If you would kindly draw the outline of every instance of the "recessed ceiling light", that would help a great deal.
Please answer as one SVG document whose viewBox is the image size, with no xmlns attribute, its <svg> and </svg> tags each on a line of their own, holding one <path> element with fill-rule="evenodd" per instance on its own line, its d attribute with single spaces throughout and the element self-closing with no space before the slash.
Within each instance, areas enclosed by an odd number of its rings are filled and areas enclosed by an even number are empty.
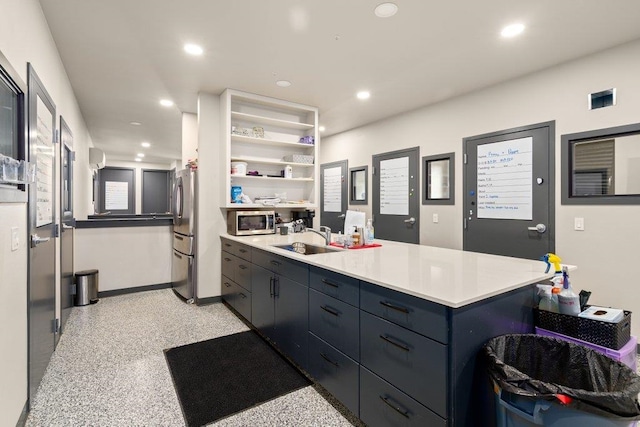
<svg viewBox="0 0 640 427">
<path fill-rule="evenodd" d="M 505 27 L 503 29 L 501 32 L 501 36 L 507 38 L 513 37 L 518 35 L 522 33 L 524 31 L 525 27 L 524 25 L 520 23 L 515 23 L 517 24 L 512 24 Z"/>
<path fill-rule="evenodd" d="M 137 157 L 141 158 L 145 157 L 145 154 L 143 153 L 139 153 L 138 152 Z"/>
<path fill-rule="evenodd" d="M 291 86 L 291 82 L 286 80 L 278 80 L 276 83 L 277 86 L 282 87 L 287 87 Z"/>
<path fill-rule="evenodd" d="M 152 145 L 148 142 L 143 142 L 142 141 L 141 146 L 145 148 L 148 148 Z"/>
<path fill-rule="evenodd" d="M 162 99 L 161 101 L 160 99 L 160 104 L 165 107 L 170 107 L 174 105 L 174 102 L 170 100 L 166 99 Z"/>
<path fill-rule="evenodd" d="M 319 129 L 320 132 L 324 132 L 326 130 L 325 126 L 320 126 Z"/>
<path fill-rule="evenodd" d="M 374 10 L 375 15 L 381 18 L 387 18 L 395 15 L 398 10 L 398 6 L 394 3 L 390 2 L 386 2 L 378 5 Z"/>
<path fill-rule="evenodd" d="M 140 126 L 141 124 L 141 123 L 136 121 L 132 121 L 131 123 L 130 121 L 130 125 L 135 126 Z"/>
<path fill-rule="evenodd" d="M 203 49 L 201 46 L 194 44 L 190 44 L 190 43 L 184 45 L 184 49 L 186 53 L 191 54 L 189 55 L 199 56 L 203 54 Z"/>
<path fill-rule="evenodd" d="M 357 98 L 361 100 L 365 100 L 370 98 L 370 92 L 366 91 L 361 91 L 357 93 Z"/>
<path fill-rule="evenodd" d="M 135 161 L 140 162 L 142 161 L 142 159 L 138 157 L 139 158 L 135 158 Z"/>
</svg>

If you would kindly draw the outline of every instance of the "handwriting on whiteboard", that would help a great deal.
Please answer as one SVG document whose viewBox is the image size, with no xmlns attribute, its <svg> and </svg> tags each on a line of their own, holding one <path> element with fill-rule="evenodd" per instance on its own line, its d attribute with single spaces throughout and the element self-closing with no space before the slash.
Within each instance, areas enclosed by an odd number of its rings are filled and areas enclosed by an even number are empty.
<svg viewBox="0 0 640 427">
<path fill-rule="evenodd" d="M 487 219 L 508 219 L 531 220 L 533 207 L 532 188 L 533 161 L 532 142 L 532 137 L 526 137 L 512 140 L 480 145 L 477 148 L 477 217 Z"/>
<path fill-rule="evenodd" d="M 380 161 L 380 214 L 387 215 L 409 215 L 409 157 L 402 157 L 393 159 Z"/>
<path fill-rule="evenodd" d="M 324 170 L 323 188 L 324 202 L 323 210 L 326 212 L 342 212 L 342 169 L 339 167 L 328 168 Z"/>
</svg>

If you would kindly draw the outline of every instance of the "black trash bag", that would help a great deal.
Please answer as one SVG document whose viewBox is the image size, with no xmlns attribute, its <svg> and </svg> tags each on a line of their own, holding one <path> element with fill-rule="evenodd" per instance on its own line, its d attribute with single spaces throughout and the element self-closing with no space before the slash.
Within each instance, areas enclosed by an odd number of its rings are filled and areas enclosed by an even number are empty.
<svg viewBox="0 0 640 427">
<path fill-rule="evenodd" d="M 499 336 L 488 341 L 484 348 L 484 353 L 490 378 L 507 392 L 536 399 L 557 400 L 559 395 L 569 396 L 572 400 L 567 405 L 579 410 L 610 418 L 640 419 L 640 405 L 637 400 L 640 389 L 640 378 L 628 367 L 586 347 L 554 338 L 530 334 L 513 334 Z"/>
</svg>

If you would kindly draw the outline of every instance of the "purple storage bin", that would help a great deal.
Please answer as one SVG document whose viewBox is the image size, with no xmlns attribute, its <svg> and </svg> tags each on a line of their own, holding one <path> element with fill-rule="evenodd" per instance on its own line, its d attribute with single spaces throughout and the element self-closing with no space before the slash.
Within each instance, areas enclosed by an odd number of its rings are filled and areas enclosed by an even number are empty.
<svg viewBox="0 0 640 427">
<path fill-rule="evenodd" d="M 636 356 L 637 352 L 637 337 L 631 336 L 628 342 L 623 347 L 618 350 L 616 350 L 591 343 L 541 328 L 535 327 L 536 334 L 549 337 L 556 338 L 584 346 L 600 353 L 612 359 L 623 363 L 636 372 L 637 360 Z"/>
</svg>

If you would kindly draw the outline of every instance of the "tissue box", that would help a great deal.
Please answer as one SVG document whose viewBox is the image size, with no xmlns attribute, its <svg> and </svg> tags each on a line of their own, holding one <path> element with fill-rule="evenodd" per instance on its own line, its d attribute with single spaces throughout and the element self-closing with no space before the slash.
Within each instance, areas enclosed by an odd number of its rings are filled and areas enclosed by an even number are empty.
<svg viewBox="0 0 640 427">
<path fill-rule="evenodd" d="M 581 312 L 578 316 L 584 318 L 612 323 L 617 323 L 623 319 L 624 315 L 623 310 L 619 309 L 608 308 L 604 307 L 590 306 L 590 307 Z"/>
</svg>

